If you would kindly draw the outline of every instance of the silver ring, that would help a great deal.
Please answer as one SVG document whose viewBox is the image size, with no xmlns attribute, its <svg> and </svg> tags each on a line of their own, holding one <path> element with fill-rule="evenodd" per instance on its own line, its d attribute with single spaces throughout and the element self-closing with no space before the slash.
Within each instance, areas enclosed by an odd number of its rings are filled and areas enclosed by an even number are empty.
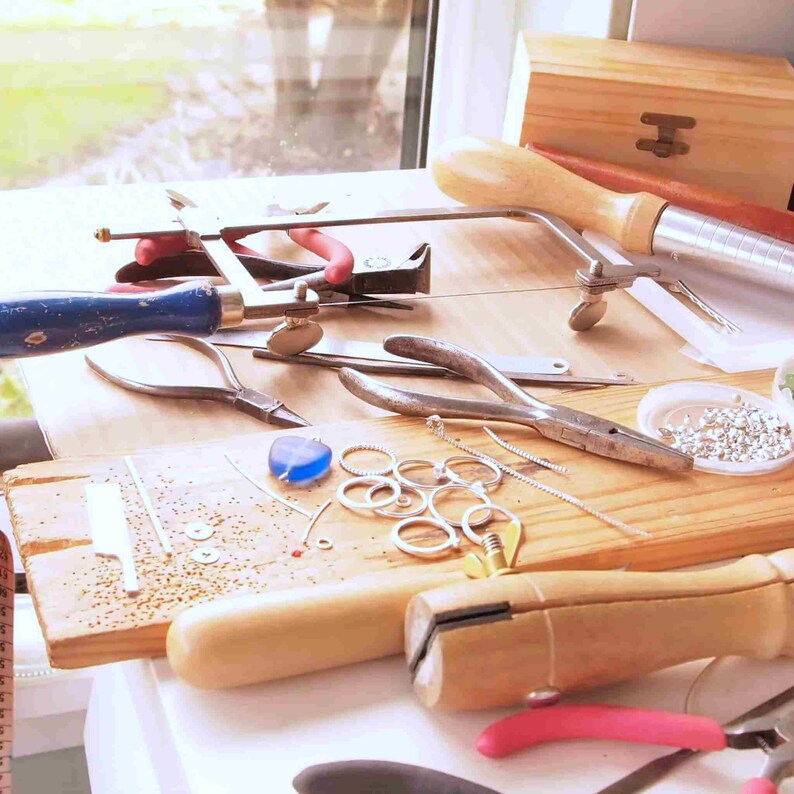
<svg viewBox="0 0 794 794">
<path fill-rule="evenodd" d="M 405 518 L 421 515 L 427 508 L 428 504 L 428 498 L 426 494 L 417 488 L 407 485 L 402 485 L 400 497 L 395 501 L 397 507 L 401 506 L 400 501 L 405 494 L 409 492 L 415 494 L 419 499 L 419 506 L 406 511 L 399 512 L 387 510 L 382 508 L 375 509 L 374 512 L 379 515 L 388 517 Z M 372 500 L 373 495 L 378 491 L 386 487 L 386 485 L 376 484 L 367 489 L 366 499 Z M 406 497 L 409 507 L 411 501 Z"/>
<path fill-rule="evenodd" d="M 462 527 L 462 523 L 447 518 L 443 516 L 435 505 L 435 501 L 438 495 L 444 491 L 459 490 L 464 490 L 470 493 L 482 501 L 484 505 L 477 505 L 477 507 L 485 507 L 489 508 L 494 506 L 484 490 L 478 490 L 474 486 L 452 483 L 439 487 L 431 493 L 429 500 L 429 508 L 431 513 L 435 518 L 452 526 L 458 528 Z M 491 515 L 490 510 L 482 520 L 469 525 L 472 527 L 476 527 L 484 525 L 490 520 Z"/>
<path fill-rule="evenodd" d="M 478 511 L 486 509 L 484 505 L 474 505 L 466 510 L 463 515 L 461 521 L 461 527 L 464 534 L 471 542 L 477 545 L 482 545 L 483 541 L 481 536 L 475 533 L 473 529 L 474 526 L 481 526 L 482 522 L 472 525 L 470 521 L 471 516 Z M 489 520 L 492 516 L 494 511 L 500 513 L 511 521 L 517 522 L 520 529 L 522 525 L 521 520 L 512 512 L 496 504 L 492 504 L 487 508 L 489 511 Z"/>
<path fill-rule="evenodd" d="M 455 530 L 444 521 L 424 516 L 405 518 L 394 525 L 391 534 L 392 541 L 397 548 L 405 553 L 415 556 L 433 556 L 449 549 L 459 547 L 460 541 Z M 400 533 L 405 527 L 414 524 L 426 524 L 446 532 L 448 536 L 447 540 L 435 546 L 415 546 L 402 539 Z"/>
<path fill-rule="evenodd" d="M 438 464 L 432 461 L 425 459 L 406 459 L 394 464 L 392 471 L 395 478 L 399 483 L 416 489 L 427 490 L 433 490 L 438 488 L 440 484 L 447 484 L 442 481 L 448 479 L 446 474 L 443 469 L 443 464 Z M 418 467 L 419 466 L 430 467 L 433 471 L 437 483 L 431 484 L 417 482 L 408 478 L 402 474 L 402 468 L 406 466 Z"/>
<path fill-rule="evenodd" d="M 362 477 L 373 476 L 383 476 L 391 474 L 393 468 L 397 463 L 396 455 L 389 449 L 379 445 L 359 444 L 355 444 L 343 449 L 339 456 L 339 464 L 342 469 L 351 474 Z M 375 470 L 364 470 L 353 467 L 345 462 L 345 457 L 357 451 L 371 451 L 380 453 L 386 455 L 390 460 L 389 465 Z"/>
<path fill-rule="evenodd" d="M 454 455 L 444 459 L 443 464 L 446 477 L 450 482 L 463 485 L 471 485 L 478 484 L 487 489 L 499 485 L 503 478 L 503 473 L 496 465 L 489 461 L 481 458 L 465 455 Z M 494 478 L 489 481 L 468 481 L 459 476 L 450 466 L 450 464 L 463 461 L 479 464 L 490 469 L 494 474 Z"/>
<path fill-rule="evenodd" d="M 363 509 L 374 510 L 385 507 L 395 502 L 401 494 L 401 486 L 393 479 L 379 475 L 357 476 L 342 482 L 339 486 L 336 493 L 337 500 L 345 507 L 352 510 Z M 392 495 L 376 502 L 369 500 L 365 502 L 357 502 L 349 498 L 346 494 L 347 490 L 356 485 L 372 485 L 387 486 L 392 489 Z"/>
<path fill-rule="evenodd" d="M 326 537 L 319 537 L 316 541 L 315 545 L 318 549 L 323 550 L 329 550 L 333 548 L 333 542 L 330 538 Z"/>
</svg>

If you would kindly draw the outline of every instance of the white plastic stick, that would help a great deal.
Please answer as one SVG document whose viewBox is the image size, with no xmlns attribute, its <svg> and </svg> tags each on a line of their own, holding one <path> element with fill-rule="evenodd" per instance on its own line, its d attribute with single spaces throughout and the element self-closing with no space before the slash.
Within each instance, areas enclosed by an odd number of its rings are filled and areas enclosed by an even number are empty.
<svg viewBox="0 0 794 794">
<path fill-rule="evenodd" d="M 124 461 L 135 484 L 148 515 L 156 533 L 167 556 L 173 555 L 173 548 L 169 539 L 157 515 L 156 511 L 138 471 L 131 457 L 132 456 L 125 456 Z"/>
</svg>

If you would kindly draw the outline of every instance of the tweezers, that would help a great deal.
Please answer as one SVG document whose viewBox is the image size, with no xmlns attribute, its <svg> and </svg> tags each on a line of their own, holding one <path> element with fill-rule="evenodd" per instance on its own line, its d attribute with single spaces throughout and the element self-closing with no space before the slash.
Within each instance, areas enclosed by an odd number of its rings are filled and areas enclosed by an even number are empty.
<svg viewBox="0 0 794 794">
<path fill-rule="evenodd" d="M 109 382 L 131 391 L 156 396 L 183 399 L 211 400 L 224 403 L 258 420 L 283 427 L 305 427 L 311 424 L 288 408 L 280 401 L 266 393 L 245 387 L 239 380 L 228 358 L 212 344 L 195 337 L 166 334 L 162 338 L 190 347 L 204 355 L 215 363 L 228 387 L 208 386 L 187 386 L 152 384 L 129 379 L 110 372 L 102 367 L 87 354 L 85 360 L 90 369 Z"/>
<path fill-rule="evenodd" d="M 353 394 L 371 405 L 407 416 L 477 419 L 483 421 L 503 421 L 531 427 L 544 437 L 582 450 L 613 459 L 673 471 L 687 471 L 692 469 L 694 461 L 691 457 L 641 433 L 603 418 L 562 406 L 550 405 L 532 396 L 479 356 L 454 345 L 431 338 L 409 335 L 393 335 L 384 340 L 384 349 L 389 353 L 444 367 L 491 390 L 505 402 L 455 398 L 424 393 L 395 387 L 348 368 L 341 369 L 339 380 Z"/>
</svg>

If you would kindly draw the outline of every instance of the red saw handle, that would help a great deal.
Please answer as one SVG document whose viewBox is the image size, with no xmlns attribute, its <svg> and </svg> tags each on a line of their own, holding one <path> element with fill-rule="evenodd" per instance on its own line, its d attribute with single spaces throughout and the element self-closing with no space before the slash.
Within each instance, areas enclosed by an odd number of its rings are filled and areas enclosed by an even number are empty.
<svg viewBox="0 0 794 794">
<path fill-rule="evenodd" d="M 478 737 L 475 748 L 482 754 L 491 758 L 500 758 L 527 747 L 550 741 L 580 738 L 590 738 L 669 746 L 696 750 L 713 751 L 725 749 L 727 741 L 723 728 L 716 721 L 705 717 L 667 712 L 596 704 L 566 704 L 527 710 L 500 720 L 487 727 Z"/>
<path fill-rule="evenodd" d="M 324 269 L 324 277 L 330 284 L 338 284 L 347 280 L 352 274 L 354 267 L 354 255 L 346 245 L 317 229 L 306 228 L 289 230 L 287 234 L 296 244 L 326 260 L 327 264 Z M 160 257 L 174 255 L 186 250 L 186 243 L 184 235 L 178 234 L 155 239 L 143 238 L 137 242 L 135 250 L 135 260 L 142 265 L 147 265 Z M 108 290 L 115 292 L 128 292 L 151 291 L 151 285 L 115 284 Z M 259 255 L 254 251 L 232 240 L 226 240 L 235 252 Z"/>
</svg>

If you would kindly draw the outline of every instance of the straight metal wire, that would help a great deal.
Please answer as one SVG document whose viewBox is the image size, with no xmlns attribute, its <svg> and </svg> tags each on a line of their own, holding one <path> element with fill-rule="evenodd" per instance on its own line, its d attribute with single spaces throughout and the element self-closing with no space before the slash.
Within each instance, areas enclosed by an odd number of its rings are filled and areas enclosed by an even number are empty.
<svg viewBox="0 0 794 794">
<path fill-rule="evenodd" d="M 535 464 L 559 473 L 566 473 L 570 470 L 563 465 L 555 464 L 548 460 L 531 454 L 521 449 L 510 444 L 499 436 L 487 426 L 483 426 L 483 430 L 494 442 L 513 454 Z"/>
<path fill-rule="evenodd" d="M 490 462 L 505 473 L 526 484 L 576 507 L 606 523 L 628 534 L 651 538 L 651 534 L 614 518 L 603 512 L 591 507 L 575 497 L 531 478 L 456 439 L 452 438 L 445 433 L 444 423 L 439 416 L 435 415 L 426 419 L 426 425 L 430 431 L 440 439 L 453 446 L 471 455 Z"/>
<path fill-rule="evenodd" d="M 567 290 L 580 290 L 582 286 L 575 284 L 545 287 L 525 288 L 513 290 L 503 290 L 483 291 L 437 295 L 429 295 L 413 296 L 409 298 L 399 298 L 391 296 L 387 299 L 370 299 L 365 301 L 345 300 L 322 302 L 322 309 L 329 308 L 343 308 L 351 306 L 360 305 L 377 308 L 378 304 L 385 302 L 409 304 L 432 300 L 486 296 L 493 296 L 509 294 L 521 294 L 539 292 Z"/>
<path fill-rule="evenodd" d="M 293 510 L 300 513 L 309 519 L 313 518 L 314 514 L 297 504 L 289 501 L 268 488 L 260 481 L 255 478 L 248 472 L 227 453 L 223 453 L 226 460 L 247 480 L 253 485 L 272 499 Z"/>
</svg>

